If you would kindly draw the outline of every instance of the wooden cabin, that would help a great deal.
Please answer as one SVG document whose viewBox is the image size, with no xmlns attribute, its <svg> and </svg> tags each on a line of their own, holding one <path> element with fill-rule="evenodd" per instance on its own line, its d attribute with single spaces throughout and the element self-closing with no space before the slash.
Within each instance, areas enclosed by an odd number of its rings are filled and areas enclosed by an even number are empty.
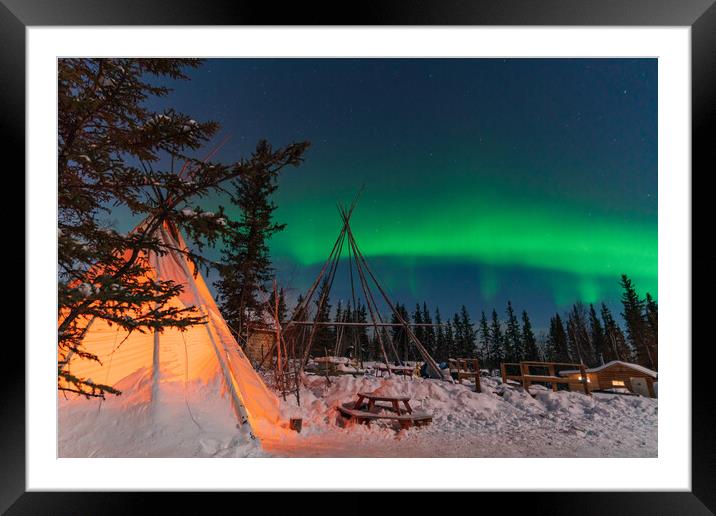
<svg viewBox="0 0 716 516">
<path fill-rule="evenodd" d="M 257 364 L 261 362 L 264 357 L 269 351 L 275 342 L 276 334 L 275 330 L 271 328 L 252 327 L 243 347 L 244 352 L 252 363 Z"/>
<path fill-rule="evenodd" d="M 590 391 L 613 389 L 626 389 L 630 392 L 653 398 L 657 396 L 653 385 L 657 380 L 657 372 L 636 364 L 619 361 L 613 361 L 598 367 L 586 369 L 587 380 Z M 570 383 L 570 390 L 573 385 L 579 386 L 577 382 L 581 380 L 581 373 L 577 370 L 561 370 L 559 374 L 575 381 L 575 383 Z"/>
</svg>

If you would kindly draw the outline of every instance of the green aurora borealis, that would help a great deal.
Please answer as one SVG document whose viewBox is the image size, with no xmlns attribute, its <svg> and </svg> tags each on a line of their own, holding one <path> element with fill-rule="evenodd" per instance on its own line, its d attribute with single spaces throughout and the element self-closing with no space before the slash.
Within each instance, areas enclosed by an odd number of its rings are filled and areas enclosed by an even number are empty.
<svg viewBox="0 0 716 516">
<path fill-rule="evenodd" d="M 578 301 L 605 302 L 618 311 L 620 273 L 634 278 L 639 293 L 657 295 L 657 61 L 651 59 L 212 59 L 191 73 L 191 82 L 170 84 L 176 90 L 165 102 L 197 118 L 217 120 L 232 140 L 216 157 L 227 162 L 249 153 L 257 140 L 264 137 L 276 146 L 303 139 L 312 142 L 303 165 L 283 172 L 275 198 L 277 220 L 288 226 L 270 242 L 279 281 L 293 298 L 307 289 L 329 253 L 341 227 L 336 202 L 348 203 L 364 187 L 351 223 L 358 243 L 394 297 L 410 308 L 423 301 L 449 315 L 464 303 L 475 316 L 496 307 L 501 314 L 509 298 L 518 310 L 527 309 L 539 328 L 545 325 L 549 315 Z M 337 280 L 333 301 L 349 298 L 347 283 Z"/>
<path fill-rule="evenodd" d="M 567 203 L 550 203 L 535 199 L 516 202 L 507 194 L 481 195 L 479 191 L 465 188 L 465 193 L 449 196 L 436 194 L 434 199 L 409 197 L 396 202 L 387 195 L 364 193 L 353 217 L 352 226 L 362 250 L 367 257 L 394 257 L 394 264 L 409 273 L 415 263 L 467 263 L 491 266 L 494 275 L 501 268 L 531 268 L 536 272 L 561 272 L 564 276 L 559 283 L 552 286 L 556 303 L 567 303 L 567 291 L 576 289 L 582 302 L 597 302 L 616 291 L 604 292 L 602 284 L 612 282 L 625 270 L 646 291 L 657 292 L 657 227 L 655 223 L 626 221 L 622 217 L 602 215 L 595 217 Z M 304 266 L 316 265 L 324 262 L 340 228 L 340 220 L 335 206 L 310 203 L 293 209 L 280 208 L 280 219 L 290 221 L 291 229 L 273 238 L 272 250 L 276 256 L 289 258 Z M 482 289 L 482 294 L 492 298 L 489 284 Z M 485 280 L 494 283 L 494 278 Z"/>
</svg>

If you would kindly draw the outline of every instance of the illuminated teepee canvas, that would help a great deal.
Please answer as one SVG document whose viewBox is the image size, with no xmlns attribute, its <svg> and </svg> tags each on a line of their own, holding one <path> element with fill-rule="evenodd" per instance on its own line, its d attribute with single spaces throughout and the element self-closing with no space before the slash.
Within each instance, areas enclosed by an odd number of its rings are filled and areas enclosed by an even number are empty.
<svg viewBox="0 0 716 516">
<path fill-rule="evenodd" d="M 195 306 L 206 319 L 206 323 L 191 326 L 183 331 L 175 328 L 166 328 L 161 332 L 144 333 L 136 331 L 129 334 L 124 330 L 99 319 L 89 320 L 83 343 L 87 351 L 97 355 L 101 362 L 71 357 L 66 367 L 73 374 L 119 388 L 123 395 L 109 397 L 106 401 L 94 400 L 98 405 L 120 402 L 125 410 L 142 404 L 146 416 L 159 417 L 168 406 L 180 407 L 173 413 L 185 417 L 189 424 L 198 423 L 196 413 L 206 409 L 207 391 L 212 389 L 222 395 L 212 397 L 221 399 L 226 413 L 233 412 L 233 424 L 241 428 L 249 424 L 256 435 L 257 426 L 269 427 L 279 422 L 279 402 L 254 369 L 232 335 L 200 273 L 194 274 L 193 264 L 180 252 L 169 252 L 162 256 L 151 252 L 142 258 L 147 260 L 154 279 L 171 280 L 183 286 L 183 292 L 170 303 L 179 308 Z M 186 244 L 176 228 L 165 223 L 158 235 L 165 249 L 186 249 Z M 73 397 L 66 399 L 60 393 L 60 412 L 78 404 L 88 405 L 88 400 Z"/>
</svg>

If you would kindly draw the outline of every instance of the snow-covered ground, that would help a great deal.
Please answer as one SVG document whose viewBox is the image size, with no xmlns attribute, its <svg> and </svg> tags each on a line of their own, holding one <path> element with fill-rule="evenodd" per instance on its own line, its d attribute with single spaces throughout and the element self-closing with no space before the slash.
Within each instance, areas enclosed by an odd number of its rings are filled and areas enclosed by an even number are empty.
<svg viewBox="0 0 716 516">
<path fill-rule="evenodd" d="M 538 386 L 532 388 L 534 398 L 518 387 L 505 386 L 496 378 L 482 378 L 483 393 L 474 393 L 474 385 L 405 377 L 379 378 L 368 376 L 355 378 L 347 375 L 330 378 L 330 386 L 323 376 L 308 376 L 301 390 L 301 407 L 296 406 L 296 398 L 289 395 L 283 405 L 283 415 L 304 418 L 301 434 L 285 429 L 254 429 L 261 439 L 250 439 L 246 431 L 237 429 L 233 415 L 218 385 L 188 394 L 178 391 L 158 409 L 127 394 L 104 402 L 70 403 L 60 409 L 59 456 L 245 457 L 251 456 L 312 457 L 657 457 L 657 400 L 636 396 L 594 393 L 592 397 L 576 392 L 562 391 L 555 393 Z M 433 414 L 432 424 L 400 431 L 387 422 L 375 422 L 369 427 L 346 422 L 339 415 L 336 406 L 354 400 L 358 391 L 376 391 L 386 394 L 408 394 L 413 408 Z"/>
<path fill-rule="evenodd" d="M 325 457 L 657 457 L 657 400 L 642 397 L 595 393 L 590 397 L 577 392 L 562 391 L 555 393 L 537 385 L 532 387 L 534 398 L 518 387 L 504 386 L 498 379 L 482 378 L 482 393 L 474 393 L 474 385 L 459 385 L 437 380 L 398 378 L 387 379 L 345 376 L 331 378 L 330 387 L 322 376 L 308 377 L 306 387 L 302 390 L 300 414 L 304 419 L 301 434 L 287 434 L 279 441 L 264 440 L 264 450 L 278 456 Z M 370 427 L 350 423 L 344 428 L 335 407 L 354 398 L 358 391 L 377 391 L 389 395 L 408 394 L 413 408 L 433 414 L 431 425 L 397 431 L 388 423 L 372 423 Z M 286 400 L 295 405 L 295 397 Z"/>
<path fill-rule="evenodd" d="M 58 457 L 239 457 L 266 456 L 257 439 L 251 439 L 248 425 L 237 429 L 237 421 L 227 397 L 222 395 L 221 383 L 184 386 L 182 382 L 166 383 L 162 390 L 162 397 L 158 403 L 150 403 L 151 373 L 147 370 L 141 370 L 115 385 L 124 393 L 120 396 L 108 396 L 106 401 L 73 397 L 66 400 L 59 396 Z"/>
</svg>

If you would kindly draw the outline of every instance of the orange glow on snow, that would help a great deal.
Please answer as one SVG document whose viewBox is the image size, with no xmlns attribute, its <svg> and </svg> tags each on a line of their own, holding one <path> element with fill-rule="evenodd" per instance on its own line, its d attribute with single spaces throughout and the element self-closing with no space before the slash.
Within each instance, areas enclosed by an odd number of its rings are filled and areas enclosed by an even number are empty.
<svg viewBox="0 0 716 516">
<path fill-rule="evenodd" d="M 254 433 L 261 439 L 261 433 L 280 421 L 278 398 L 267 387 L 251 365 L 228 328 L 201 274 L 193 278 L 193 266 L 184 256 L 172 252 L 162 257 L 151 253 L 145 257 L 152 268 L 147 277 L 153 279 L 172 280 L 184 286 L 183 292 L 168 304 L 173 307 L 181 308 L 197 306 L 208 322 L 190 327 L 183 331 L 169 327 L 160 333 L 134 331 L 131 335 L 117 326 L 98 319 L 92 321 L 83 342 L 86 350 L 97 355 L 102 363 L 72 356 L 68 367 L 71 374 L 99 383 L 115 386 L 144 368 L 150 373 L 151 385 L 141 385 L 148 396 L 131 397 L 135 400 L 150 401 L 153 393 L 161 395 L 163 385 L 174 384 L 210 383 L 218 377 L 224 382 L 224 395 L 230 404 L 233 390 L 246 411 Z M 159 235 L 167 244 L 181 248 L 187 248 L 183 238 L 165 225 Z M 135 390 L 141 387 L 137 383 L 128 387 Z M 61 313 L 58 324 L 63 318 Z"/>
</svg>

